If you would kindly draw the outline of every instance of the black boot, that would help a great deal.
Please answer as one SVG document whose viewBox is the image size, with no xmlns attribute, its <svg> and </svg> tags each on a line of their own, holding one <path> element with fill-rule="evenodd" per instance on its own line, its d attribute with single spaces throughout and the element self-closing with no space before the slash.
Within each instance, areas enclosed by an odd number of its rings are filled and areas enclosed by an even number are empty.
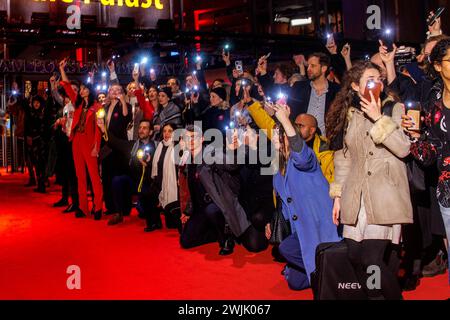
<svg viewBox="0 0 450 320">
<path fill-rule="evenodd" d="M 59 201 L 53 204 L 53 207 L 63 207 L 68 205 L 68 199 L 66 198 L 61 198 Z"/>
<path fill-rule="evenodd" d="M 102 210 L 97 210 L 99 211 L 95 211 L 94 214 L 94 220 L 101 220 L 102 214 Z"/>
<path fill-rule="evenodd" d="M 85 218 L 86 216 L 86 215 L 82 210 L 78 208 L 75 213 L 75 217 L 78 218 Z"/>
<path fill-rule="evenodd" d="M 224 243 L 219 252 L 219 255 L 224 256 L 229 255 L 233 253 L 235 244 L 234 240 L 230 237 L 231 238 L 226 239 Z"/>
<path fill-rule="evenodd" d="M 79 208 L 78 209 L 78 205 L 71 203 L 73 204 L 71 204 L 62 212 L 65 213 L 76 212 Z"/>
<path fill-rule="evenodd" d="M 157 230 L 162 229 L 162 224 L 160 223 L 154 223 L 150 224 L 147 224 L 147 227 L 144 228 L 144 232 L 151 232 Z"/>
</svg>

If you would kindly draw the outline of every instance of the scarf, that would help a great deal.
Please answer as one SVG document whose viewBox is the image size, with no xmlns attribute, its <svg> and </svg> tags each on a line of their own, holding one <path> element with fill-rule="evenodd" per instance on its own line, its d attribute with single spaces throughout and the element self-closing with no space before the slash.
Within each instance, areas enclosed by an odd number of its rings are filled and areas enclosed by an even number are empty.
<svg viewBox="0 0 450 320">
<path fill-rule="evenodd" d="M 151 177 L 153 178 L 157 176 L 158 172 L 158 163 L 162 152 L 163 146 L 168 147 L 165 156 L 163 167 L 162 177 L 162 189 L 159 195 L 159 200 L 162 207 L 164 208 L 168 205 L 178 200 L 178 188 L 177 181 L 175 160 L 174 153 L 174 145 L 172 139 L 167 142 L 163 140 L 159 144 L 157 148 L 153 159 Z"/>
</svg>

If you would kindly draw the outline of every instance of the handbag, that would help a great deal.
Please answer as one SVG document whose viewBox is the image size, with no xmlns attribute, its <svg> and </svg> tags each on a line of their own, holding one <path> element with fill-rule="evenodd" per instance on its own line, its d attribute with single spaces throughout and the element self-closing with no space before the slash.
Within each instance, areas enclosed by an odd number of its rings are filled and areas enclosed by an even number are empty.
<svg viewBox="0 0 450 320">
<path fill-rule="evenodd" d="M 284 217 L 282 212 L 281 199 L 277 198 L 277 204 L 276 209 L 273 215 L 271 223 L 271 237 L 269 243 L 273 245 L 278 245 L 286 238 L 291 234 L 291 230 L 290 223 Z"/>
</svg>

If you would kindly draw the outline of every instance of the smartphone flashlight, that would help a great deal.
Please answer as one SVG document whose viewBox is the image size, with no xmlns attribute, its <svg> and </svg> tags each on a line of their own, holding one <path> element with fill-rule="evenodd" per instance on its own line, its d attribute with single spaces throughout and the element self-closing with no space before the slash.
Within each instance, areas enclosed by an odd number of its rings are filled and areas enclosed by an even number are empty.
<svg viewBox="0 0 450 320">
<path fill-rule="evenodd" d="M 141 61 L 141 64 L 146 64 L 148 62 L 148 58 L 147 57 L 143 57 Z"/>
<path fill-rule="evenodd" d="M 102 76 L 104 79 L 107 75 L 107 73 L 106 72 L 102 72 Z"/>
</svg>

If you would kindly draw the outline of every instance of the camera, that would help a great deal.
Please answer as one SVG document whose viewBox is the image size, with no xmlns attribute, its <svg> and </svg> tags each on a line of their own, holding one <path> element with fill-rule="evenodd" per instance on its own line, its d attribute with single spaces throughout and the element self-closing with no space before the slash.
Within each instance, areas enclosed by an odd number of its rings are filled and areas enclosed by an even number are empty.
<svg viewBox="0 0 450 320">
<path fill-rule="evenodd" d="M 399 70 L 404 66 L 416 61 L 416 49 L 412 47 L 409 47 L 401 46 L 397 51 L 395 55 L 395 64 L 397 68 L 397 70 Z"/>
<path fill-rule="evenodd" d="M 243 73 L 243 62 L 240 60 L 239 60 L 235 62 L 235 68 L 238 72 L 239 75 L 242 75 Z"/>
</svg>

